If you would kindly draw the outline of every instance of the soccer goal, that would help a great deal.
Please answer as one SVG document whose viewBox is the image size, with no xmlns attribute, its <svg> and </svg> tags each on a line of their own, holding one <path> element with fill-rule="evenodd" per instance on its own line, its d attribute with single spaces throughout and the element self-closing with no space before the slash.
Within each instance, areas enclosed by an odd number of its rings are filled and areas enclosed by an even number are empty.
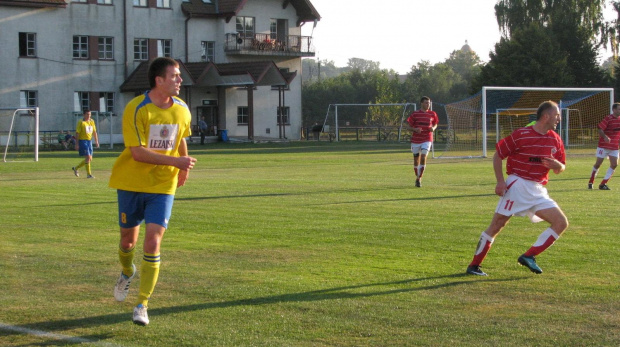
<svg viewBox="0 0 620 347">
<path fill-rule="evenodd" d="M 31 158 L 37 162 L 39 158 L 39 145 L 41 140 L 39 136 L 39 107 L 31 108 L 0 108 L 0 145 L 4 148 L 3 158 L 3 162 L 14 161 Z"/>
<path fill-rule="evenodd" d="M 320 134 L 319 140 L 342 141 L 376 141 L 381 142 L 385 141 L 400 142 L 403 136 L 402 131 L 402 123 L 407 118 L 408 114 L 416 110 L 416 103 L 392 103 L 372 104 L 329 104 Z"/>
<path fill-rule="evenodd" d="M 444 146 L 435 149 L 436 157 L 487 157 L 489 146 L 493 152 L 495 143 L 519 127 L 525 126 L 535 120 L 537 107 L 543 102 L 549 100 L 557 102 L 561 111 L 562 120 L 556 130 L 563 140 L 567 151 L 575 153 L 581 149 L 590 150 L 595 149 L 598 141 L 597 124 L 612 111 L 614 88 L 553 88 L 531 87 L 483 87 L 481 92 L 465 100 L 445 105 L 447 124 L 445 128 L 446 140 Z"/>
</svg>

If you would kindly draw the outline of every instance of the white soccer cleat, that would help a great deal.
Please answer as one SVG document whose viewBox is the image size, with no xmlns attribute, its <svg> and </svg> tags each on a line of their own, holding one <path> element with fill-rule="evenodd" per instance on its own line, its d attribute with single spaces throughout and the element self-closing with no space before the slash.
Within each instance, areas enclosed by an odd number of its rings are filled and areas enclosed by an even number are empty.
<svg viewBox="0 0 620 347">
<path fill-rule="evenodd" d="M 149 324 L 149 320 L 147 312 L 147 307 L 143 306 L 142 304 L 138 304 L 134 309 L 133 314 L 133 323 L 135 324 L 142 325 L 144 326 Z"/>
<path fill-rule="evenodd" d="M 134 264 L 132 264 L 133 273 L 131 277 L 126 277 L 121 270 L 121 273 L 114 288 L 114 296 L 116 300 L 120 302 L 124 301 L 128 294 L 131 281 L 134 277 L 136 273 L 136 268 Z"/>
<path fill-rule="evenodd" d="M 77 169 L 74 167 L 72 167 L 72 169 L 74 173 L 75 176 L 78 177 L 79 177 L 79 174 L 78 169 Z"/>
</svg>

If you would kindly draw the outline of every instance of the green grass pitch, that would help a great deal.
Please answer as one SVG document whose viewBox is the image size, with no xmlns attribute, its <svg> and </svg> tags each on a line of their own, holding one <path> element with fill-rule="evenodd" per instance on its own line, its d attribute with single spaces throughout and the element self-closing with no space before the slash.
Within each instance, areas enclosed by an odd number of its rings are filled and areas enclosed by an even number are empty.
<svg viewBox="0 0 620 347">
<path fill-rule="evenodd" d="M 620 346 L 620 238 L 618 216 L 620 177 L 611 178 L 612 191 L 586 190 L 594 154 L 570 155 L 565 173 L 551 176 L 548 191 L 568 215 L 570 226 L 556 244 L 537 258 L 545 273 L 537 276 L 517 264 L 517 257 L 533 244 L 547 223 L 531 224 L 527 218 L 514 218 L 496 240 L 482 268 L 491 276 L 484 278 L 463 275 L 482 231 L 487 227 L 497 201 L 491 159 L 429 159 L 422 188 L 415 188 L 408 144 L 328 143 L 301 142 L 286 144 L 222 144 L 189 147 L 198 162 L 186 186 L 178 190 L 169 229 L 163 240 L 160 278 L 149 306 L 150 326 L 142 327 L 130 323 L 139 279 L 133 283 L 126 303 L 116 303 L 111 292 L 120 270 L 117 257 L 118 233 L 115 191 L 107 187 L 110 171 L 118 150 L 96 149 L 93 165 L 94 180 L 74 177 L 70 168 L 80 162 L 76 152 L 42 152 L 40 162 L 0 162 L 0 346 L 104 345 L 113 346 L 598 346 Z M 597 179 L 597 185 L 609 165 L 606 160 Z"/>
</svg>

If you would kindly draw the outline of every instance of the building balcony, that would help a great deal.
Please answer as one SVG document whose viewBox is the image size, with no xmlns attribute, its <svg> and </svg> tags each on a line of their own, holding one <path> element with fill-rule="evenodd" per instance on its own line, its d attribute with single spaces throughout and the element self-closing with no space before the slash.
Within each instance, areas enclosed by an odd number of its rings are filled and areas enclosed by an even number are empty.
<svg viewBox="0 0 620 347">
<path fill-rule="evenodd" d="M 229 55 L 258 55 L 281 56 L 306 57 L 315 57 L 315 49 L 312 43 L 312 37 L 308 36 L 303 36 L 291 35 L 287 36 L 282 40 L 276 39 L 272 39 L 270 34 L 255 34 L 251 36 L 246 36 L 236 33 L 230 33 L 226 35 L 225 52 Z"/>
</svg>

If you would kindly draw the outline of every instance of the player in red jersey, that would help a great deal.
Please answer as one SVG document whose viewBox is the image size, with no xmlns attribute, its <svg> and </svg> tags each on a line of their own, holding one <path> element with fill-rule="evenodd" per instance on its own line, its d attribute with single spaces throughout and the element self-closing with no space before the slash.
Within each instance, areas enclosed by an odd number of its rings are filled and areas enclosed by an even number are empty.
<svg viewBox="0 0 620 347">
<path fill-rule="evenodd" d="M 531 248 L 518 258 L 518 262 L 538 274 L 542 273 L 535 260 L 535 256 L 543 252 L 555 242 L 568 226 L 567 218 L 554 200 L 550 198 L 545 187 L 550 169 L 557 175 L 565 170 L 565 152 L 562 140 L 554 130 L 561 119 L 558 104 L 552 101 L 545 101 L 537 109 L 537 121 L 535 125 L 518 129 L 509 136 L 499 141 L 496 146 L 496 152 L 493 158 L 493 166 L 497 182 L 495 193 L 501 197 L 489 227 L 482 233 L 472 261 L 468 267 L 466 273 L 474 275 L 487 276 L 480 267 L 496 236 L 506 225 L 512 216 L 528 216 L 532 222 L 547 221 L 551 225 L 538 238 Z M 504 179 L 502 162 L 506 157 L 508 178 Z"/>
<path fill-rule="evenodd" d="M 599 186 L 599 190 L 611 190 L 606 184 L 614 173 L 618 163 L 620 135 L 620 103 L 613 103 L 612 110 L 613 113 L 605 117 L 598 125 L 598 131 L 600 136 L 596 155 L 597 159 L 594 165 L 588 185 L 588 189 L 591 189 L 599 169 L 605 158 L 609 157 L 610 166 L 606 173 L 606 174 Z"/>
<path fill-rule="evenodd" d="M 420 188 L 422 178 L 425 168 L 427 155 L 431 148 L 433 139 L 433 133 L 438 125 L 438 117 L 436 113 L 430 109 L 431 104 L 431 100 L 428 96 L 423 96 L 420 101 L 422 109 L 412 112 L 406 121 L 408 125 L 407 129 L 412 131 L 411 142 L 411 148 L 413 155 L 413 164 L 416 177 L 415 186 Z"/>
</svg>

